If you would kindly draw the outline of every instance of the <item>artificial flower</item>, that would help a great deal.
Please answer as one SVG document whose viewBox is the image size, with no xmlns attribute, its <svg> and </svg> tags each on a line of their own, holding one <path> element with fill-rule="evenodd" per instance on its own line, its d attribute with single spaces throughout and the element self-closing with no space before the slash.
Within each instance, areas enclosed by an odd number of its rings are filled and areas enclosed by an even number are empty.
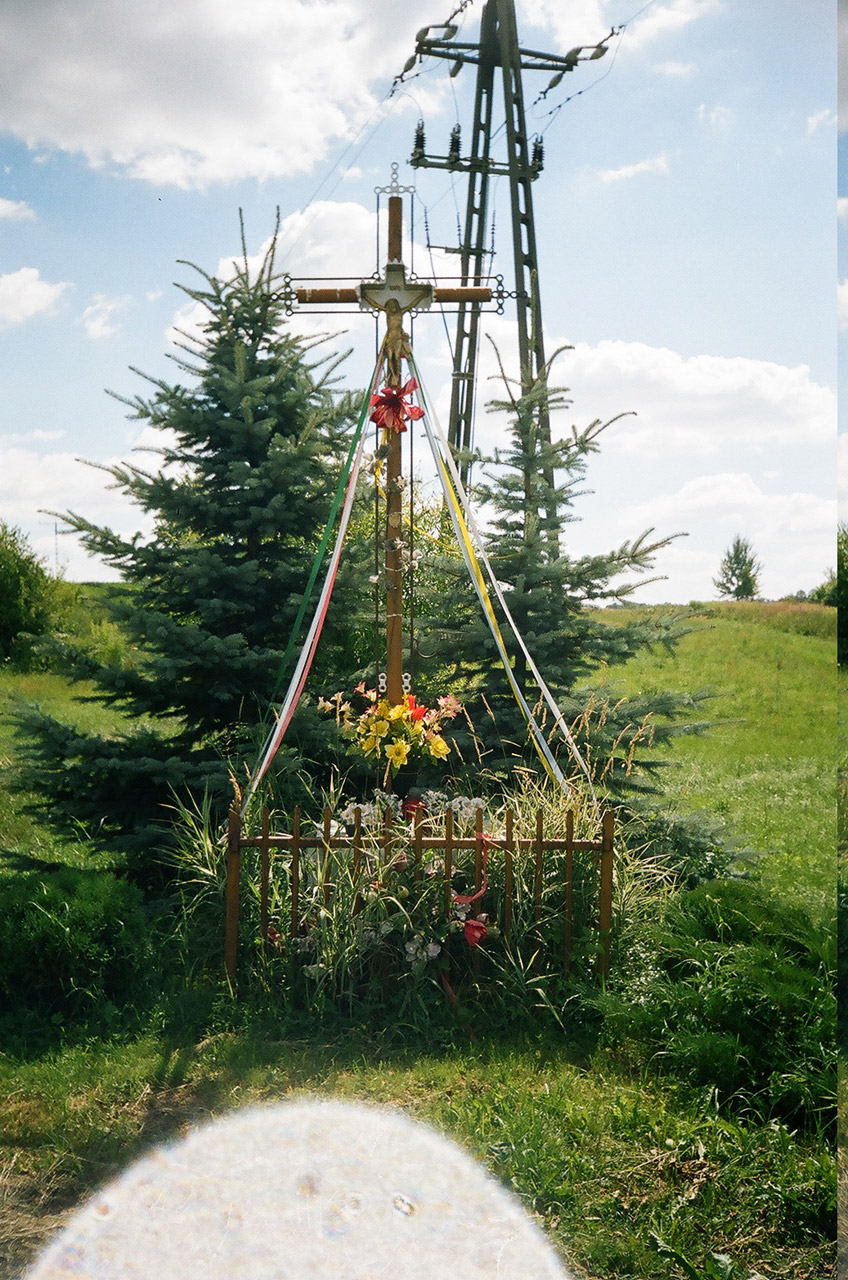
<svg viewBox="0 0 848 1280">
<path fill-rule="evenodd" d="M 370 400 L 371 418 L 380 428 L 402 432 L 406 430 L 405 421 L 422 418 L 424 411 L 418 406 L 407 403 L 407 398 L 419 387 L 415 378 L 410 378 L 402 388 L 384 386 L 381 393 L 372 395 Z"/>
<path fill-rule="evenodd" d="M 350 749 L 366 757 L 387 760 L 386 778 L 408 761 L 422 758 L 433 761 L 445 760 L 450 753 L 450 747 L 440 733 L 442 722 L 455 716 L 460 705 L 451 694 L 443 706 L 431 708 L 419 703 L 414 694 L 404 694 L 402 702 L 393 705 L 384 697 L 379 697 L 374 689 L 367 690 L 361 683 L 355 691 L 354 705 L 364 708 L 357 710 L 340 692 L 329 699 L 321 699 L 319 705 L 322 711 L 335 711 L 342 735 L 350 744 Z"/>
<path fill-rule="evenodd" d="M 409 755 L 409 744 L 403 741 L 398 740 L 388 744 L 385 750 L 386 756 L 396 768 L 406 763 Z"/>
</svg>

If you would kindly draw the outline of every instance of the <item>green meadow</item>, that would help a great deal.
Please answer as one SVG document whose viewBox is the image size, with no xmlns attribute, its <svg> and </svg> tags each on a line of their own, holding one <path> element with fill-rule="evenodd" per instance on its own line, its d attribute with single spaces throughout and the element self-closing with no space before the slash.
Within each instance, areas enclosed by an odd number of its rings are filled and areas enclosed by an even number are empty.
<svg viewBox="0 0 848 1280">
<path fill-rule="evenodd" d="M 710 688 L 708 733 L 679 739 L 668 752 L 658 803 L 671 810 L 717 816 L 743 856 L 723 898 L 726 919 L 735 893 L 758 928 L 769 923 L 757 911 L 786 912 L 798 934 L 772 976 L 781 986 L 770 1008 L 796 1009 L 803 1051 L 777 1071 L 785 1109 L 769 1111 L 756 1098 L 723 1096 L 711 1083 L 710 1039 L 691 1039 L 703 1061 L 677 1039 L 678 1066 L 663 1069 L 656 1050 L 677 1016 L 671 1003 L 660 1018 L 660 1004 L 680 992 L 680 1017 L 722 1019 L 752 979 L 745 969 L 759 955 L 756 937 L 734 936 L 732 948 L 690 936 L 668 916 L 663 937 L 687 959 L 709 956 L 693 986 L 653 975 L 646 1024 L 638 1025 L 626 989 L 610 989 L 608 1007 L 586 990 L 575 993 L 579 1011 L 569 1022 L 530 1029 L 454 1026 L 446 1014 L 430 1034 L 397 1023 L 336 1017 L 312 1021 L 283 1006 L 272 993 L 234 1002 L 214 965 L 192 967 L 155 918 L 150 925 L 150 972 L 127 1004 L 94 996 L 76 1025 L 56 1015 L 53 1027 L 18 1019 L 0 1063 L 0 1275 L 15 1277 L 78 1202 L 149 1146 L 229 1109 L 302 1095 L 331 1095 L 400 1108 L 460 1141 L 519 1197 L 581 1280 L 828 1280 L 836 1275 L 834 1115 L 813 1042 L 833 1034 L 804 1017 L 804 1001 L 832 966 L 836 765 L 847 753 L 836 742 L 835 611 L 813 606 L 709 606 L 695 608 L 673 656 L 659 650 L 599 677 L 614 691 Z M 25 873 L 48 882 L 58 864 L 81 876 L 121 863 L 106 851 L 94 852 L 85 830 L 57 836 L 8 785 L 16 747 L 8 715 L 16 695 L 103 728 L 98 705 L 76 701 L 61 675 L 0 671 L 0 895 Z M 664 945 L 648 927 L 632 936 L 634 966 L 647 949 Z M 755 1051 L 740 1023 L 738 1054 Z M 711 903 L 709 884 L 690 900 Z M 625 610 L 609 610 L 604 619 L 614 626 Z M 665 893 L 657 897 L 657 916 L 669 906 Z"/>
<path fill-rule="evenodd" d="M 757 872 L 788 900 L 805 900 L 822 921 L 831 919 L 835 906 L 837 723 L 836 609 L 792 602 L 697 605 L 683 623 L 688 629 L 672 656 L 659 647 L 606 674 L 610 694 L 667 688 L 711 691 L 703 713 L 713 726 L 703 735 L 679 738 L 667 753 L 667 767 L 662 782 L 665 801 L 686 811 L 705 811 L 725 821 L 741 844 L 758 852 Z M 608 610 L 605 615 L 612 625 L 627 610 Z"/>
</svg>

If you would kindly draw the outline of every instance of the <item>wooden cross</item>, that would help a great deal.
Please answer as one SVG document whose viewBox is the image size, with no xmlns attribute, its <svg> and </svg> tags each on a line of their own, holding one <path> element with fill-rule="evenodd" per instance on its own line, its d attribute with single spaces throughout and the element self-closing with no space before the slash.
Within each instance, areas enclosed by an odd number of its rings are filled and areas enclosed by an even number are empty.
<svg viewBox="0 0 848 1280">
<path fill-rule="evenodd" d="M 397 165 L 392 165 L 392 185 L 388 190 L 388 250 L 383 279 L 362 281 L 357 287 L 296 288 L 293 293 L 298 303 L 317 305 L 358 304 L 361 308 L 382 311 L 386 317 L 386 330 L 380 357 L 386 386 L 399 394 L 402 384 L 402 361 L 410 355 L 409 337 L 402 327 L 404 313 L 428 309 L 434 303 L 486 302 L 493 298 L 489 287 L 440 287 L 427 282 L 407 281 L 402 255 L 402 198 L 397 180 Z M 403 474 L 400 430 L 386 429 L 388 451 L 386 460 L 387 530 L 385 553 L 386 592 L 386 695 L 390 706 L 403 703 L 402 571 L 401 567 Z"/>
</svg>

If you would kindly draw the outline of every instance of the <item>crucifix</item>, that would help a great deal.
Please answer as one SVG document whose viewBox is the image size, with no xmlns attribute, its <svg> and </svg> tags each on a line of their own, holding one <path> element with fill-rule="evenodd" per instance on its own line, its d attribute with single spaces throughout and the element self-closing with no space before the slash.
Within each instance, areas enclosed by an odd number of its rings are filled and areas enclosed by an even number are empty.
<svg viewBox="0 0 848 1280">
<path fill-rule="evenodd" d="M 372 396 L 372 420 L 384 429 L 386 452 L 386 489 L 387 533 L 385 547 L 386 606 L 386 697 L 391 706 L 401 705 L 404 696 L 402 614 L 402 501 L 403 479 L 401 434 L 406 430 L 405 421 L 422 417 L 422 409 L 407 404 L 405 399 L 417 386 L 412 378 L 404 386 L 401 363 L 411 355 L 410 338 L 403 328 L 404 315 L 428 309 L 434 303 L 480 303 L 492 300 L 493 290 L 484 286 L 444 287 L 407 277 L 402 248 L 402 191 L 413 189 L 399 187 L 396 164 L 392 166 L 392 186 L 377 191 L 388 191 L 388 236 L 387 259 L 382 279 L 368 279 L 353 287 L 305 287 L 292 290 L 297 303 L 311 305 L 358 304 L 360 308 L 385 314 L 386 329 L 377 363 L 385 384 L 381 394 Z"/>
</svg>

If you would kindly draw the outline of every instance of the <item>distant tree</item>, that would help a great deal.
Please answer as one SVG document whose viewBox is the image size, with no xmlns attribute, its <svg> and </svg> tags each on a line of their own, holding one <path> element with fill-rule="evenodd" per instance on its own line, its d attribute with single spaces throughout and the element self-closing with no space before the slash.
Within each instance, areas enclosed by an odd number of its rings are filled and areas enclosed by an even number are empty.
<svg viewBox="0 0 848 1280">
<path fill-rule="evenodd" d="M 758 593 L 758 578 L 762 568 L 749 541 L 737 534 L 722 560 L 714 584 L 720 595 L 738 600 L 754 600 Z"/>
<path fill-rule="evenodd" d="M 150 829 L 175 790 L 210 788 L 223 800 L 229 792 L 228 768 L 237 770 L 243 783 L 245 761 L 253 763 L 307 580 L 329 513 L 350 428 L 353 404 L 332 394 L 318 358 L 309 363 L 305 343 L 284 331 L 283 306 L 273 281 L 273 245 L 257 272 L 245 259 L 226 280 L 204 275 L 200 288 L 184 290 L 208 312 L 204 332 L 176 362 L 187 378 L 176 385 L 152 378 L 153 393 L 126 401 L 133 415 L 159 432 L 158 466 L 118 465 L 105 468 L 117 487 L 154 519 L 151 535 L 124 537 L 73 512 L 63 517 L 89 550 L 118 570 L 129 588 L 113 599 L 110 610 L 129 638 L 137 660 L 131 663 L 103 661 L 78 649 L 64 654 L 75 676 L 92 681 L 102 702 L 128 717 L 125 729 L 95 734 L 58 721 L 33 708 L 20 717 L 29 744 L 23 780 L 42 795 L 52 817 L 79 821 L 128 847 L 150 848 L 155 838 Z M 356 597 L 347 568 L 340 574 L 315 667 L 331 686 L 356 665 Z M 305 706 L 278 763 L 294 775 L 304 754 L 321 754 L 329 732 L 315 710 Z"/>
<path fill-rule="evenodd" d="M 20 530 L 0 521 L 0 658 L 7 660 L 22 656 L 22 636 L 27 635 L 42 635 L 50 624 L 50 580 L 46 569 Z"/>
<path fill-rule="evenodd" d="M 823 581 L 806 596 L 808 600 L 833 607 L 837 606 L 837 595 L 838 583 L 836 571 L 832 568 L 827 571 L 827 575 Z"/>
</svg>

